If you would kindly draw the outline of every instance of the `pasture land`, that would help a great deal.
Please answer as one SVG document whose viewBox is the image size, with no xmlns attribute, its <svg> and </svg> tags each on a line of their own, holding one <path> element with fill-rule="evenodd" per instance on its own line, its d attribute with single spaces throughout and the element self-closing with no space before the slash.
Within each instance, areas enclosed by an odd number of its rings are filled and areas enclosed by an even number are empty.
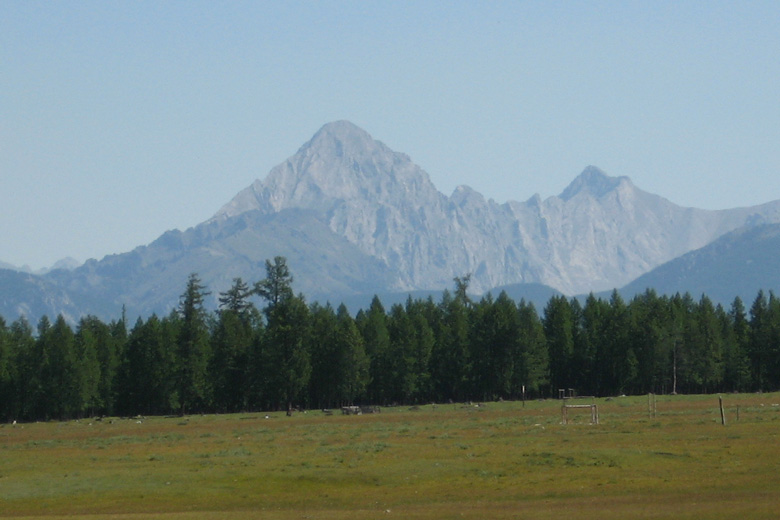
<svg viewBox="0 0 780 520">
<path fill-rule="evenodd" d="M 657 415 L 649 414 L 647 396 L 594 400 L 599 409 L 600 425 L 590 425 L 590 410 L 570 410 L 568 425 L 561 425 L 561 401 L 503 402 L 480 406 L 456 404 L 385 408 L 378 414 L 357 416 L 327 415 L 318 411 L 286 417 L 283 413 L 134 418 L 6 425 L 0 426 L 0 518 L 178 519 L 386 519 L 390 518 L 655 519 L 716 519 L 779 518 L 780 507 L 780 394 L 723 395 L 727 424 L 722 426 L 717 396 L 657 396 Z"/>
</svg>

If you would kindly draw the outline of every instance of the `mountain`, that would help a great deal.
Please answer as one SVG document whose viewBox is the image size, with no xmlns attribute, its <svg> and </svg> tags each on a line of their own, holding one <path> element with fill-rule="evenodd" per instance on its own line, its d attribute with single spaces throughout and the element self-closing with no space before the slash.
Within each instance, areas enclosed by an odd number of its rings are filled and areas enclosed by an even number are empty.
<svg viewBox="0 0 780 520">
<path fill-rule="evenodd" d="M 34 326 L 38 318 L 43 315 L 54 316 L 61 314 L 70 321 L 76 321 L 87 306 L 86 301 L 75 300 L 69 292 L 56 284 L 39 276 L 10 269 L 0 268 L 0 316 L 7 319 L 15 319 L 22 315 L 28 317 Z"/>
<path fill-rule="evenodd" d="M 6 262 L 0 261 L 0 269 L 11 270 L 16 271 L 20 271 L 22 270 L 18 268 L 12 264 Z"/>
<path fill-rule="evenodd" d="M 66 257 L 54 263 L 51 268 L 44 268 L 33 271 L 30 267 L 26 265 L 19 267 L 6 262 L 0 261 L 0 269 L 4 269 L 26 273 L 41 275 L 45 274 L 53 270 L 59 269 L 72 270 L 79 266 L 81 263 L 71 257 Z"/>
<path fill-rule="evenodd" d="M 80 306 L 67 311 L 117 317 L 125 305 L 129 316 L 167 313 L 176 306 L 190 273 L 196 272 L 212 292 L 209 302 L 214 307 L 220 291 L 227 290 L 236 276 L 252 283 L 265 277 L 264 260 L 285 255 L 294 277 L 293 289 L 316 301 L 364 301 L 374 294 L 433 294 L 452 286 L 453 277 L 472 273 L 470 291 L 479 294 L 500 286 L 540 284 L 569 295 L 621 287 L 655 267 L 705 245 L 741 226 L 780 222 L 780 201 L 755 207 L 716 211 L 685 208 L 635 187 L 628 177 L 611 177 L 595 167 L 587 167 L 561 194 L 544 200 L 537 195 L 524 202 L 511 201 L 500 204 L 463 185 L 447 196 L 438 191 L 425 172 L 405 154 L 396 152 L 347 121 L 326 124 L 290 158 L 240 192 L 207 221 L 184 231 L 168 231 L 152 243 L 121 254 L 90 261 L 72 270 L 54 270 L 40 277 L 42 291 L 24 293 L 34 300 L 59 292 L 62 298 L 49 301 Z M 33 300 L 20 302 L 9 288 L 0 284 L 5 299 L 0 314 L 13 319 L 20 308 L 38 308 Z"/>
<path fill-rule="evenodd" d="M 706 244 L 726 232 L 751 222 L 780 222 L 780 201 L 754 208 L 714 211 L 678 207 L 664 198 L 638 190 L 627 177 L 610 177 L 596 167 L 588 167 L 557 197 L 499 204 L 462 185 L 449 198 L 437 191 L 426 174 L 405 155 L 394 152 L 351 123 L 342 121 L 326 125 L 290 159 L 273 169 L 265 180 L 257 180 L 222 208 L 214 219 L 227 219 L 251 210 L 269 214 L 289 209 L 314 210 L 333 232 L 344 237 L 366 254 L 383 262 L 395 275 L 391 289 L 399 291 L 448 287 L 453 276 L 473 272 L 472 289 L 480 293 L 500 285 L 519 283 L 542 283 L 568 294 L 619 287 L 660 264 Z"/>
<path fill-rule="evenodd" d="M 760 290 L 769 290 L 780 287 L 780 224 L 766 224 L 740 228 L 721 237 L 704 247 L 686 254 L 662 265 L 645 274 L 621 289 L 623 295 L 630 297 L 652 287 L 659 294 L 671 295 L 688 292 L 696 299 L 704 293 L 713 300 L 728 307 L 737 295 L 749 306 Z"/>
</svg>

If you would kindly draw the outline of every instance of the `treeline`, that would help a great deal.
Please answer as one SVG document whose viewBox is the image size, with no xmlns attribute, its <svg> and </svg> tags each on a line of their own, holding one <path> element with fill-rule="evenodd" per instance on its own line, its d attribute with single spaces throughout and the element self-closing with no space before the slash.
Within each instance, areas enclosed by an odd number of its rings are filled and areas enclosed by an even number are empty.
<svg viewBox="0 0 780 520">
<path fill-rule="evenodd" d="M 354 403 L 383 405 L 507 398 L 557 396 L 558 389 L 574 388 L 580 395 L 773 390 L 780 388 L 780 299 L 760 291 L 748 312 L 738 297 L 728 310 L 702 296 L 697 302 L 689 295 L 659 296 L 650 290 L 626 303 L 615 291 L 608 301 L 590 295 L 584 303 L 561 296 L 551 298 L 540 315 L 531 303 L 513 301 L 504 293 L 472 301 L 467 293 L 469 277 L 456 278 L 453 292 L 446 292 L 440 301 L 409 299 L 386 310 L 378 298 L 354 317 L 343 307 L 307 303 L 291 291 L 292 277 L 282 256 L 266 263 L 267 278 L 251 286 L 239 279 L 219 297 L 219 310 L 211 313 L 203 307 L 207 291 L 195 274 L 190 277 L 177 309 L 162 318 L 155 315 L 128 325 L 124 316 L 108 323 L 91 316 L 82 318 L 73 329 L 61 315 L 53 323 L 44 316 L 35 329 L 22 317 L 9 325 L 0 318 L 0 418 L 24 420 L 62 419 L 86 416 L 248 411 L 302 407 L 327 408 Z M 253 303 L 255 295 L 263 299 L 262 310 Z"/>
</svg>

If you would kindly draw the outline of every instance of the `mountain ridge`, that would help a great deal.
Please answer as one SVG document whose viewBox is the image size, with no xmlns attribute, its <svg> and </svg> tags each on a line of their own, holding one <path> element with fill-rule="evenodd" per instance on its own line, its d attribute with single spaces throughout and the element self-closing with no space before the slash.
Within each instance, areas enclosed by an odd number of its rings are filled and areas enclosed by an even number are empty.
<svg viewBox="0 0 780 520">
<path fill-rule="evenodd" d="M 714 211 L 680 207 L 664 198 L 638 189 L 627 176 L 611 177 L 593 165 L 587 167 L 557 196 L 499 203 L 466 186 L 458 186 L 449 197 L 438 191 L 427 174 L 406 155 L 392 150 L 347 120 L 324 125 L 289 158 L 239 192 L 208 220 L 184 231 L 170 230 L 149 244 L 121 254 L 89 261 L 72 271 L 54 271 L 44 276 L 45 281 L 78 301 L 92 302 L 82 312 L 115 313 L 125 304 L 134 314 L 165 313 L 176 306 L 189 274 L 195 271 L 212 291 L 211 304 L 216 305 L 217 292 L 227 290 L 235 276 L 254 282 L 264 277 L 264 259 L 286 255 L 296 281 L 294 288 L 314 300 L 335 300 L 369 294 L 438 291 L 451 286 L 453 277 L 471 273 L 471 291 L 477 294 L 515 284 L 541 284 L 566 295 L 619 288 L 663 263 L 702 247 L 740 226 L 780 222 L 780 200 L 753 207 Z"/>
<path fill-rule="evenodd" d="M 639 277 L 621 289 L 622 294 L 630 298 L 650 287 L 660 294 L 672 295 L 687 292 L 696 297 L 705 294 L 714 301 L 728 306 L 736 296 L 749 304 L 760 291 L 780 287 L 780 258 L 777 254 L 780 249 L 780 223 L 765 223 L 745 226 L 725 234 L 702 248 L 692 251 L 661 265 Z"/>
<path fill-rule="evenodd" d="M 474 273 L 473 283 L 480 292 L 505 283 L 542 282 L 568 294 L 621 286 L 652 267 L 697 247 L 746 222 L 739 210 L 723 213 L 680 207 L 663 198 L 637 189 L 628 177 L 610 177 L 593 165 L 588 167 L 559 195 L 543 200 L 537 196 L 523 202 L 509 201 L 500 205 L 465 186 L 457 187 L 449 198 L 434 187 L 427 174 L 404 154 L 396 153 L 353 124 L 341 121 L 325 125 L 291 158 L 241 192 L 218 212 L 215 218 L 226 218 L 248 210 L 270 212 L 292 207 L 303 207 L 321 212 L 333 232 L 344 236 L 366 253 L 398 268 L 402 273 L 394 290 L 437 289 L 453 277 L 453 268 L 442 268 L 444 263 Z M 762 218 L 776 221 L 780 216 L 780 206 L 774 204 Z M 657 228 L 638 235 L 634 231 L 641 220 Z M 620 241 L 636 241 L 634 247 L 621 247 Z M 422 250 L 431 263 L 414 256 Z M 585 226 L 575 222 L 584 215 Z M 692 229 L 688 235 L 675 229 Z M 587 261 L 586 256 L 598 258 L 598 262 Z"/>
</svg>

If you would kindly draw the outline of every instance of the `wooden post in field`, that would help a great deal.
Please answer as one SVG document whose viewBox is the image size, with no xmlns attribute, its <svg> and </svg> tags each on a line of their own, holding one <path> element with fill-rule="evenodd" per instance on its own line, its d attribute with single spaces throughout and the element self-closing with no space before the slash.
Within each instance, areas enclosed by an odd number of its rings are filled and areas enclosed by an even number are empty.
<svg viewBox="0 0 780 520">
<path fill-rule="evenodd" d="M 726 426 L 726 419 L 723 404 L 722 396 L 719 396 L 719 403 L 722 425 Z"/>
</svg>

